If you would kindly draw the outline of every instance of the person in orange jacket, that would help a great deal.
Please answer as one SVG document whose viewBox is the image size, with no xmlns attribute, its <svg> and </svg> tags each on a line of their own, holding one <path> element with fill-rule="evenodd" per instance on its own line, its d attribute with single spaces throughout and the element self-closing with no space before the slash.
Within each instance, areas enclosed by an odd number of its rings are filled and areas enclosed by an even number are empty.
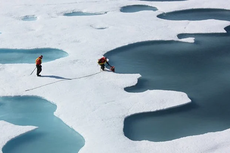
<svg viewBox="0 0 230 153">
<path fill-rule="evenodd" d="M 110 66 L 110 70 L 114 72 L 115 71 L 115 67 L 110 65 L 108 61 L 110 60 L 106 57 L 104 55 L 102 58 L 98 59 L 98 63 L 101 67 L 101 68 L 104 72 L 105 68 L 105 64 L 109 65 Z"/>
<path fill-rule="evenodd" d="M 42 64 L 41 66 L 42 62 L 43 55 L 42 55 L 40 56 L 36 59 L 36 61 L 37 75 L 37 76 L 41 76 L 40 73 L 42 70 Z"/>
</svg>

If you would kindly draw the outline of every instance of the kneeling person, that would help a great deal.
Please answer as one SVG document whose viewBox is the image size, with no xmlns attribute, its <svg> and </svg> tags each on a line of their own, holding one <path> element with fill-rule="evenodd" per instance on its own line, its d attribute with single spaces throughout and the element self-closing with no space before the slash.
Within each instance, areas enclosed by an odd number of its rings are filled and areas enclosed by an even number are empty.
<svg viewBox="0 0 230 153">
<path fill-rule="evenodd" d="M 98 60 L 98 64 L 100 65 L 102 70 L 104 71 L 105 67 L 105 64 L 110 65 L 108 66 L 112 67 L 108 62 L 108 58 L 103 56 L 103 57 Z"/>
</svg>

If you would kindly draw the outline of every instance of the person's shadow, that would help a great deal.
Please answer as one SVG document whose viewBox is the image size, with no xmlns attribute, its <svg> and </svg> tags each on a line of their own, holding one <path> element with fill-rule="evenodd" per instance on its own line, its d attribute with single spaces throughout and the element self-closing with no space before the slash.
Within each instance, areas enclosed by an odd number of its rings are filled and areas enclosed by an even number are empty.
<svg viewBox="0 0 230 153">
<path fill-rule="evenodd" d="M 70 78 L 66 78 L 58 76 L 52 75 L 43 75 L 40 77 L 46 77 L 58 79 L 67 80 L 72 80 Z"/>
<path fill-rule="evenodd" d="M 37 87 L 32 88 L 24 90 L 27 91 L 28 91 L 43 87 L 49 85 L 63 81 L 72 80 L 71 78 L 66 78 L 58 76 L 52 75 L 43 75 L 39 77 L 47 77 L 51 78 L 58 79 L 58 80 L 50 82 L 51 83 L 44 84 Z"/>
</svg>

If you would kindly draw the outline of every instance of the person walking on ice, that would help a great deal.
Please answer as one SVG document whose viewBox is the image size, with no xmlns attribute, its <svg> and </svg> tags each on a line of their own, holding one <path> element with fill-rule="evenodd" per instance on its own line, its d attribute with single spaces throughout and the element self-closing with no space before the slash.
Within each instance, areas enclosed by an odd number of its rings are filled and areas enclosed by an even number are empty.
<svg viewBox="0 0 230 153">
<path fill-rule="evenodd" d="M 36 61 L 37 75 L 38 76 L 42 76 L 40 74 L 42 70 L 42 64 L 41 66 L 42 62 L 43 55 L 42 55 L 40 56 L 36 59 Z"/>
<path fill-rule="evenodd" d="M 109 65 L 110 66 L 110 70 L 114 72 L 115 71 L 115 67 L 110 65 L 108 61 L 110 60 L 106 57 L 104 55 L 102 58 L 98 59 L 98 63 L 101 67 L 101 71 L 102 69 L 104 72 L 105 68 L 105 64 Z"/>
</svg>

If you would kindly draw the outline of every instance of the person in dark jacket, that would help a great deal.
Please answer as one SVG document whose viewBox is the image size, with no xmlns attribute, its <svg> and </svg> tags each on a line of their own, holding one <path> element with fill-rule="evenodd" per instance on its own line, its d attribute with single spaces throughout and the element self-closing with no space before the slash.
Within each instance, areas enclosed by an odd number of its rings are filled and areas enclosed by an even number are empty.
<svg viewBox="0 0 230 153">
<path fill-rule="evenodd" d="M 43 55 L 42 55 L 40 56 L 36 59 L 36 61 L 37 75 L 37 76 L 41 76 L 40 73 L 42 70 L 42 64 L 41 66 L 42 62 Z"/>
</svg>

